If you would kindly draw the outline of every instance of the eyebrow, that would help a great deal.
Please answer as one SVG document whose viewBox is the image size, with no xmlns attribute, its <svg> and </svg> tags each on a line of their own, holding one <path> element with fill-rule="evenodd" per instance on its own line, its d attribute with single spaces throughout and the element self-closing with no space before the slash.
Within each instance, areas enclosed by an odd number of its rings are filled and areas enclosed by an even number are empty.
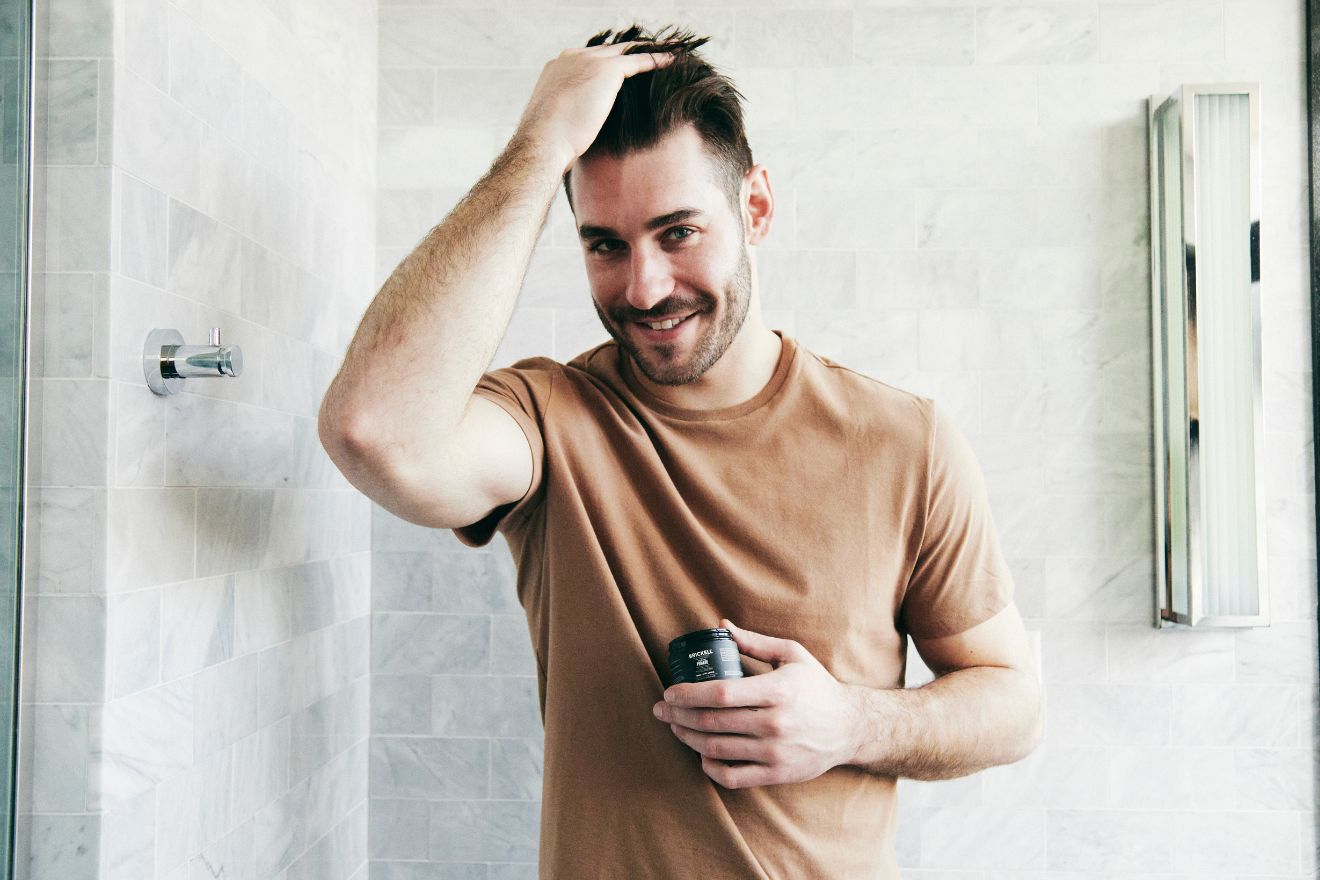
<svg viewBox="0 0 1320 880">
<path fill-rule="evenodd" d="M 686 207 L 647 220 L 644 225 L 647 230 L 653 230 L 699 216 L 703 215 L 702 211 L 695 208 Z M 586 225 L 581 225 L 578 231 L 582 239 L 597 237 L 619 236 L 618 232 L 610 227 Z"/>
</svg>

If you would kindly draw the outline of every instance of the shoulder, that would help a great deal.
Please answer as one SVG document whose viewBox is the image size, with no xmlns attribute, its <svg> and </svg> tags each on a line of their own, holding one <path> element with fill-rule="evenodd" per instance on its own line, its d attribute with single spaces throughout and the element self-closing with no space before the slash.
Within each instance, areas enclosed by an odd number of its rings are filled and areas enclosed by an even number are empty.
<svg viewBox="0 0 1320 880">
<path fill-rule="evenodd" d="M 506 366 L 488 369 L 478 380 L 475 392 L 515 402 L 523 411 L 543 414 L 548 408 L 564 369 L 563 365 L 548 357 L 537 356 L 519 359 Z"/>
<path fill-rule="evenodd" d="M 563 368 L 564 384 L 578 392 L 591 396 L 618 396 L 624 391 L 625 383 L 620 371 L 618 344 L 611 339 L 585 350 L 567 361 Z"/>
<path fill-rule="evenodd" d="M 490 372 L 533 373 L 559 374 L 563 372 L 565 365 L 549 357 L 543 356 L 532 356 L 517 360 L 505 367 L 498 368 Z"/>
<path fill-rule="evenodd" d="M 566 369 L 579 371 L 587 374 L 613 370 L 617 362 L 617 355 L 618 347 L 616 342 L 610 339 L 583 351 L 572 358 L 565 365 Z"/>
<path fill-rule="evenodd" d="M 890 442 L 903 441 L 914 449 L 924 450 L 929 448 L 940 414 L 934 400 L 839 363 L 821 354 L 803 349 L 803 372 L 819 397 L 838 413 L 839 417 L 878 433 Z"/>
<path fill-rule="evenodd" d="M 534 356 L 519 359 L 506 366 L 489 369 L 480 379 L 477 389 L 505 397 L 518 399 L 525 409 L 536 409 L 545 415 L 553 401 L 555 410 L 561 413 L 596 406 L 593 402 L 609 396 L 611 366 L 617 371 L 617 357 L 609 357 L 615 345 L 609 341 L 562 362 L 546 356 Z"/>
</svg>

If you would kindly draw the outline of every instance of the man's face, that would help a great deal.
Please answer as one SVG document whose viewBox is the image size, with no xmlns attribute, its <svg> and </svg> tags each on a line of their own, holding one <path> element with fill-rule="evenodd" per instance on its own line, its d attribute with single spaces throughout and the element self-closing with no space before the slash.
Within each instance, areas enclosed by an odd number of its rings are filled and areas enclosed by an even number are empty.
<svg viewBox="0 0 1320 880">
<path fill-rule="evenodd" d="M 594 306 L 602 324 L 648 379 L 659 385 L 682 385 L 696 380 L 715 364 L 734 341 L 748 313 L 752 287 L 750 263 L 744 243 L 741 213 L 735 213 L 715 178 L 714 166 L 694 128 L 688 124 L 671 133 L 650 150 L 632 153 L 622 158 L 596 157 L 574 166 L 571 184 Z M 687 318 L 671 329 L 656 331 L 645 325 L 670 317 Z"/>
</svg>

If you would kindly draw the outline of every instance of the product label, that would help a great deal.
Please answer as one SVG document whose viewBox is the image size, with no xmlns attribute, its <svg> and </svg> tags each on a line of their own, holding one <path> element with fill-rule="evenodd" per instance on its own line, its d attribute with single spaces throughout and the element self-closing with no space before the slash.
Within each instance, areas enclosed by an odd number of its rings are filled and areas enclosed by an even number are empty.
<svg viewBox="0 0 1320 880">
<path fill-rule="evenodd" d="M 688 681 L 697 682 L 729 678 L 740 678 L 744 676 L 736 644 L 729 640 L 706 641 L 711 647 L 670 655 L 670 670 L 672 683 Z"/>
</svg>

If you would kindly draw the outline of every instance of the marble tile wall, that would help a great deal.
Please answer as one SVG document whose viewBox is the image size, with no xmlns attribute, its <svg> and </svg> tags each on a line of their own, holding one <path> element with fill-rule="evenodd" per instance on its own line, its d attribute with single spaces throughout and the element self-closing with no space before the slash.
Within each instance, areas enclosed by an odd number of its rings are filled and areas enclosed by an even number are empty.
<svg viewBox="0 0 1320 880">
<path fill-rule="evenodd" d="M 1017 601 L 1037 642 L 1046 692 L 1046 741 L 1028 760 L 955 781 L 902 783 L 898 853 L 905 877 L 928 880 L 1312 877 L 1317 867 L 1315 823 L 1316 606 L 1307 255 L 1303 5 L 1291 0 L 1097 0 L 1041 3 L 1012 0 L 901 0 L 471 6 L 388 0 L 380 7 L 377 284 L 484 171 L 512 131 L 543 62 L 607 25 L 683 22 L 714 38 L 707 48 L 747 97 L 752 152 L 768 168 L 778 203 L 773 234 L 757 259 L 765 318 L 820 353 L 941 402 L 970 436 L 990 487 L 999 533 L 1017 581 Z M 1145 100 L 1188 81 L 1259 81 L 1264 134 L 1263 319 L 1268 540 L 1273 626 L 1245 632 L 1158 632 L 1151 628 L 1153 584 Z M 373 880 L 534 877 L 541 764 L 534 668 L 506 545 L 470 550 L 445 533 L 412 527 L 374 508 L 370 854 Z M 517 308 L 493 367 L 535 354 L 565 360 L 607 338 L 592 308 L 570 215 L 561 193 L 533 258 Z M 912 687 L 928 678 L 915 655 Z"/>
<path fill-rule="evenodd" d="M 24 634 L 23 722 L 18 877 L 33 880 L 176 880 L 221 876 L 254 880 L 362 880 L 367 876 L 370 590 L 370 506 L 328 462 L 315 432 L 318 404 L 370 294 L 374 242 L 377 42 L 375 0 L 112 0 L 57 0 L 39 5 L 33 377 L 32 474 Z M 176 328 L 195 345 L 215 327 L 244 353 L 240 378 L 187 380 L 184 392 L 165 398 L 148 392 L 142 371 L 142 347 L 151 328 Z"/>
</svg>

